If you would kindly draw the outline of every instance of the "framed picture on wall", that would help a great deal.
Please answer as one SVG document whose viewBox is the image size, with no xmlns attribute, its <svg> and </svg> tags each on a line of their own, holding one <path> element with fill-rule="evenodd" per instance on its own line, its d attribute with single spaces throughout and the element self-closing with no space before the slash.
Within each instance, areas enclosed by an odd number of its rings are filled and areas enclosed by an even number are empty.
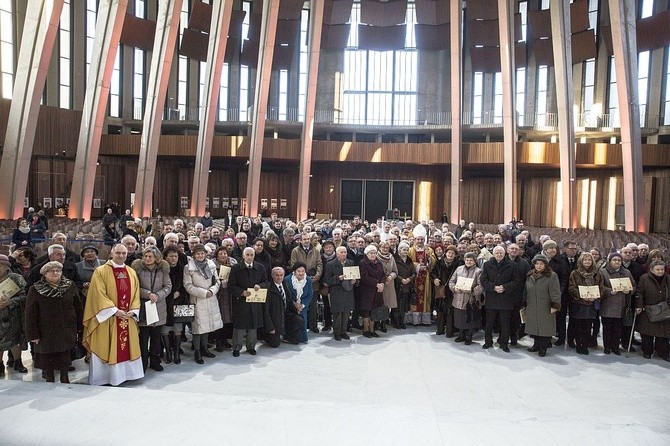
<svg viewBox="0 0 670 446">
<path fill-rule="evenodd" d="M 182 197 L 184 196 L 180 197 L 180 206 L 183 210 L 184 209 L 188 208 L 188 197 Z"/>
<path fill-rule="evenodd" d="M 102 206 L 101 200 L 100 198 L 96 198 L 94 199 L 93 200 L 93 208 L 100 209 Z"/>
<path fill-rule="evenodd" d="M 24 208 L 28 208 L 29 206 L 29 199 L 30 198 L 26 197 L 24 199 Z"/>
<path fill-rule="evenodd" d="M 220 201 L 219 197 L 213 197 L 212 200 L 213 208 L 215 209 L 219 209 L 220 205 Z"/>
<path fill-rule="evenodd" d="M 268 206 L 268 199 L 266 198 L 262 198 L 261 201 L 261 207 L 262 209 L 266 209 Z"/>
<path fill-rule="evenodd" d="M 272 198 L 270 201 L 271 205 L 271 209 L 277 209 L 277 200 L 276 198 Z"/>
<path fill-rule="evenodd" d="M 281 198 L 280 201 L 280 209 L 285 210 L 287 209 L 287 199 L 285 198 Z"/>
<path fill-rule="evenodd" d="M 49 198 L 43 198 L 43 207 L 48 208 L 52 206 L 52 198 L 48 197 Z"/>
<path fill-rule="evenodd" d="M 228 208 L 229 206 L 229 198 L 227 197 L 222 197 L 221 200 L 222 204 L 220 205 L 224 208 Z"/>
<path fill-rule="evenodd" d="M 59 197 L 56 197 L 54 203 L 56 208 L 59 208 L 63 206 L 64 202 L 63 198 Z"/>
</svg>

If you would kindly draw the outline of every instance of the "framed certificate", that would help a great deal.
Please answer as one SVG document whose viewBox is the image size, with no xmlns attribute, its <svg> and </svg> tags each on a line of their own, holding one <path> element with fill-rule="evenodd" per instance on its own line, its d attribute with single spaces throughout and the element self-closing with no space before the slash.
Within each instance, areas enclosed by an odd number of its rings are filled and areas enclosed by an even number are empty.
<svg viewBox="0 0 670 446">
<path fill-rule="evenodd" d="M 633 289 L 631 281 L 627 276 L 623 278 L 614 278 L 610 279 L 613 294 L 614 293 L 629 291 L 632 291 Z"/>
<path fill-rule="evenodd" d="M 219 278 L 222 280 L 228 280 L 229 275 L 231 270 L 231 267 L 225 265 L 221 265 L 220 267 L 219 274 Z"/>
<path fill-rule="evenodd" d="M 474 282 L 474 278 L 470 278 L 459 276 L 457 280 L 456 286 L 455 286 L 457 290 L 461 290 L 468 291 L 472 289 Z"/>
<path fill-rule="evenodd" d="M 0 300 L 7 301 L 17 293 L 20 291 L 20 288 L 16 285 L 14 281 L 8 277 L 0 283 Z"/>
<path fill-rule="evenodd" d="M 246 302 L 251 303 L 265 303 L 267 298 L 267 289 L 260 289 L 257 291 L 253 289 L 255 288 L 249 288 L 247 289 L 251 294 L 252 295 L 246 297 Z"/>
<path fill-rule="evenodd" d="M 349 267 L 343 267 L 343 275 L 345 280 L 361 279 L 360 278 L 360 270 L 358 266 L 353 266 Z"/>
<path fill-rule="evenodd" d="M 598 286 L 579 286 L 579 294 L 581 299 L 588 300 L 594 300 L 600 298 L 600 292 Z"/>
</svg>

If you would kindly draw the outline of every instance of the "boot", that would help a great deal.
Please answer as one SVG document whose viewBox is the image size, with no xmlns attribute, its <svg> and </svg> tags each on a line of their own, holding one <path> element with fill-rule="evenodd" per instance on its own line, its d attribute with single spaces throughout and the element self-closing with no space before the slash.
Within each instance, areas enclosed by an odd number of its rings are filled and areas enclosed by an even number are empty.
<svg viewBox="0 0 670 446">
<path fill-rule="evenodd" d="M 466 339 L 466 337 L 463 331 L 461 331 L 458 336 L 457 338 L 456 336 L 455 342 L 464 342 Z"/>
<path fill-rule="evenodd" d="M 164 369 L 161 365 L 160 357 L 156 355 L 151 355 L 150 358 L 149 363 L 150 361 L 150 365 L 149 367 L 154 370 L 160 372 L 164 370 Z"/>
<path fill-rule="evenodd" d="M 473 334 L 471 330 L 464 330 L 465 332 L 465 340 L 464 344 L 467 345 L 471 345 L 472 343 L 472 338 Z"/>
<path fill-rule="evenodd" d="M 200 351 L 199 349 L 194 351 L 194 359 L 197 364 L 204 364 L 204 359 L 203 361 L 202 356 Z"/>
<path fill-rule="evenodd" d="M 173 345 L 172 339 L 174 338 L 174 334 L 169 334 L 167 335 L 162 335 L 162 341 L 165 349 L 164 360 L 165 358 L 165 363 L 168 364 L 172 363 L 173 359 L 172 345 Z"/>
<path fill-rule="evenodd" d="M 442 312 L 438 312 L 437 317 L 437 328 L 436 335 L 444 335 L 445 333 L 445 327 L 446 321 L 445 314 Z"/>
<path fill-rule="evenodd" d="M 63 383 L 68 384 L 70 383 L 69 379 L 68 370 L 66 369 L 60 371 L 60 382 Z"/>
<path fill-rule="evenodd" d="M 54 371 L 52 370 L 48 371 L 46 371 L 45 370 L 44 375 L 46 382 L 55 382 L 55 378 Z"/>
<path fill-rule="evenodd" d="M 386 333 L 387 331 L 386 324 L 386 320 L 383 320 L 379 322 L 379 328 L 381 332 Z"/>
<path fill-rule="evenodd" d="M 215 356 L 216 355 L 212 353 L 206 348 L 200 350 L 201 355 L 204 357 L 210 358 L 214 358 Z"/>
<path fill-rule="evenodd" d="M 27 367 L 26 369 L 22 363 L 22 361 L 20 358 L 14 360 L 14 370 L 19 372 L 22 373 L 26 373 L 28 372 Z"/>
<path fill-rule="evenodd" d="M 172 340 L 173 344 L 172 343 L 173 357 L 174 364 L 180 364 L 181 362 L 180 356 L 181 350 L 181 337 L 179 336 L 174 336 Z"/>
</svg>

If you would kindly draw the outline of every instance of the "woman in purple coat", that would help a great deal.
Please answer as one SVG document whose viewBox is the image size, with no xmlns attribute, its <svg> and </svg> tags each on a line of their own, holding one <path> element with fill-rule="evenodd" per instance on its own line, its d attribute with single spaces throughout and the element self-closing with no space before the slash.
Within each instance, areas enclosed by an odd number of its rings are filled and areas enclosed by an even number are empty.
<svg viewBox="0 0 670 446">
<path fill-rule="evenodd" d="M 363 335 L 368 338 L 380 336 L 374 330 L 374 325 L 371 319 L 371 311 L 383 304 L 383 292 L 386 278 L 382 264 L 377 259 L 377 248 L 373 245 L 368 245 L 364 252 L 366 257 L 362 259 L 359 266 L 361 279 L 359 283 L 360 291 L 361 307 L 363 318 Z"/>
</svg>

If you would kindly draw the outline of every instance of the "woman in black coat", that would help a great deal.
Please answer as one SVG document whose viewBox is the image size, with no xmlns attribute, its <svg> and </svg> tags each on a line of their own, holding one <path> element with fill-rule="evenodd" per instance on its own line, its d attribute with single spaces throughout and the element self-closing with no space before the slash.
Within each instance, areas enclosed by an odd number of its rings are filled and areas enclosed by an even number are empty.
<svg viewBox="0 0 670 446">
<path fill-rule="evenodd" d="M 650 263 L 649 272 L 642 276 L 638 285 L 636 295 L 636 311 L 638 315 L 636 328 L 642 336 L 642 350 L 645 359 L 650 359 L 654 349 L 660 358 L 666 361 L 670 361 L 669 341 L 670 337 L 670 319 L 656 322 L 651 322 L 644 306 L 658 304 L 664 301 L 670 304 L 670 276 L 665 272 L 666 266 L 664 261 L 655 260 Z"/>
<path fill-rule="evenodd" d="M 60 383 L 69 383 L 68 371 L 71 361 L 71 350 L 76 346 L 77 338 L 77 332 L 81 329 L 82 313 L 82 308 L 77 289 L 72 281 L 62 276 L 62 265 L 58 262 L 52 261 L 47 263 L 39 270 L 43 277 L 30 288 L 27 296 L 25 314 L 25 324 L 26 336 L 35 346 L 35 366 L 44 370 L 44 375 L 47 382 L 55 382 L 54 370 L 60 370 Z"/>
<path fill-rule="evenodd" d="M 416 271 L 412 259 L 408 257 L 409 245 L 405 242 L 401 242 L 398 246 L 397 254 L 395 259 L 398 270 L 398 275 L 395 280 L 396 282 L 396 293 L 398 304 L 397 308 L 392 310 L 392 317 L 394 325 L 396 329 L 406 329 L 404 322 L 405 315 L 409 308 L 410 298 L 412 292 L 414 281 L 416 277 Z"/>
<path fill-rule="evenodd" d="M 374 330 L 374 325 L 371 318 L 371 311 L 383 305 L 383 297 L 382 293 L 385 285 L 386 276 L 382 265 L 377 259 L 377 248 L 373 245 L 368 245 L 365 249 L 364 253 L 366 257 L 359 263 L 360 274 L 361 278 L 359 284 L 361 307 L 363 318 L 363 335 L 368 338 L 380 336 Z"/>
<path fill-rule="evenodd" d="M 12 242 L 15 246 L 14 249 L 22 247 L 32 247 L 32 240 L 31 229 L 29 226 L 27 221 L 23 218 L 19 218 L 12 236 Z"/>
<path fill-rule="evenodd" d="M 450 279 L 457 267 L 464 263 L 458 256 L 457 248 L 452 245 L 448 246 L 446 250 L 439 244 L 434 247 L 437 260 L 434 267 L 430 273 L 431 279 L 434 285 L 434 306 L 437 313 L 437 328 L 436 335 L 444 335 L 446 329 L 446 337 L 450 338 L 454 336 L 454 314 L 452 305 L 453 293 L 448 285 Z"/>
</svg>

